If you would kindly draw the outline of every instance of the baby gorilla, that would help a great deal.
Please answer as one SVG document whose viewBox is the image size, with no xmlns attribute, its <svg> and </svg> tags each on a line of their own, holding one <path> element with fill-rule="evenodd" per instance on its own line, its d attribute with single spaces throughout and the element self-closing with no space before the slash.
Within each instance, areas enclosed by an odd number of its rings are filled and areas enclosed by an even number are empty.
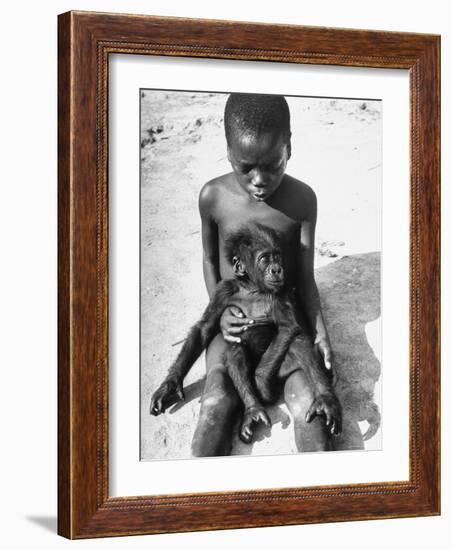
<svg viewBox="0 0 452 550">
<path fill-rule="evenodd" d="M 227 306 L 237 306 L 253 322 L 241 336 L 241 343 L 229 343 L 223 358 L 225 365 L 245 408 L 239 436 L 246 443 L 251 442 L 255 423 L 260 422 L 270 426 L 270 421 L 262 402 L 271 403 L 278 398 L 277 374 L 289 347 L 296 336 L 302 334 L 302 330 L 296 319 L 295 309 L 285 284 L 283 261 L 277 232 L 258 224 L 254 224 L 243 228 L 228 237 L 225 242 L 227 256 L 233 266 L 234 278 L 221 281 L 201 319 L 191 330 L 176 360 L 169 370 L 168 375 L 152 397 L 150 407 L 151 414 L 156 415 L 164 412 L 168 402 L 176 395 L 183 400 L 183 380 L 192 365 L 218 332 L 221 315 Z M 325 415 L 331 433 L 340 433 L 340 407 L 332 391 L 326 398 L 318 397 L 309 410 L 306 419 L 309 423 L 316 415 Z M 314 362 L 312 346 L 307 345 L 295 358 L 307 368 L 314 386 L 316 381 L 316 369 L 309 368 Z"/>
</svg>

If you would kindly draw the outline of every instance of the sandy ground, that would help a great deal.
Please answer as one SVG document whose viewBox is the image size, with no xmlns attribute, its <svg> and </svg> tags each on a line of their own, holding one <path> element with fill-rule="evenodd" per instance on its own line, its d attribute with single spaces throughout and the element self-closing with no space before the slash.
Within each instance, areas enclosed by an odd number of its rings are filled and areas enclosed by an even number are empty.
<svg viewBox="0 0 452 550">
<path fill-rule="evenodd" d="M 340 378 L 336 390 L 344 408 L 344 431 L 336 440 L 336 450 L 377 449 L 381 448 L 380 411 L 381 337 L 380 314 L 381 187 L 381 103 L 376 101 L 288 98 L 292 123 L 292 155 L 287 172 L 309 184 L 317 194 L 319 207 L 315 256 L 316 278 Z M 198 415 L 205 372 L 203 355 L 194 366 L 185 381 L 186 400 L 158 418 L 148 415 L 150 396 L 164 377 L 189 328 L 200 316 L 208 300 L 202 277 L 200 223 L 197 206 L 198 191 L 207 180 L 231 170 L 227 161 L 222 118 L 227 95 L 155 91 L 142 91 L 141 138 L 141 392 L 141 460 L 189 458 L 191 440 Z M 280 403 L 269 410 L 273 424 L 271 429 L 258 432 L 256 441 L 249 447 L 236 439 L 232 454 L 282 454 L 296 452 L 290 416 L 284 404 Z"/>
</svg>

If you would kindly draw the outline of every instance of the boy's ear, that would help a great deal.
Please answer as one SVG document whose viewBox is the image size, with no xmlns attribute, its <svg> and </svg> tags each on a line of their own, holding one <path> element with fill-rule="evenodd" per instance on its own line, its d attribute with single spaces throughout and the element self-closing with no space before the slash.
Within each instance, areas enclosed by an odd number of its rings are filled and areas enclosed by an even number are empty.
<svg viewBox="0 0 452 550">
<path fill-rule="evenodd" d="M 227 147 L 227 158 L 230 163 L 231 161 L 231 154 L 229 144 Z"/>
<path fill-rule="evenodd" d="M 288 161 L 291 157 L 291 136 L 292 134 L 290 132 L 289 137 L 286 145 L 287 149 L 287 159 Z"/>
<path fill-rule="evenodd" d="M 246 275 L 246 271 L 245 267 L 238 256 L 234 256 L 232 260 L 233 268 L 234 275 L 239 278 L 243 277 Z"/>
</svg>

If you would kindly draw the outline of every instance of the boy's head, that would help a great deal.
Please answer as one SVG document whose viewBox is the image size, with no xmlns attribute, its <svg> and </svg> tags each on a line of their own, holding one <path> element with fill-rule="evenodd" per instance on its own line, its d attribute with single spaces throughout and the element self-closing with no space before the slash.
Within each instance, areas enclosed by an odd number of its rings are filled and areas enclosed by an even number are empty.
<svg viewBox="0 0 452 550">
<path fill-rule="evenodd" d="M 226 103 L 224 119 L 226 137 L 228 149 L 228 158 L 231 163 L 236 179 L 243 189 L 256 200 L 261 201 L 265 200 L 273 194 L 281 183 L 291 152 L 290 112 L 284 96 L 252 94 L 231 94 Z"/>
</svg>

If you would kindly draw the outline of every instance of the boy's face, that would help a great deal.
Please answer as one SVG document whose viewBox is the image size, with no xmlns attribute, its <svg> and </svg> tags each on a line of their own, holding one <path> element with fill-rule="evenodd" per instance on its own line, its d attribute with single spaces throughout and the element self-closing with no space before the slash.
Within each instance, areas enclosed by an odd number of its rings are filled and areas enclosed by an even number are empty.
<svg viewBox="0 0 452 550">
<path fill-rule="evenodd" d="M 274 193 L 281 183 L 290 155 L 290 140 L 279 134 L 264 132 L 266 133 L 233 135 L 228 146 L 228 159 L 231 164 L 236 178 L 241 187 L 252 197 L 257 201 L 265 201 Z"/>
</svg>

